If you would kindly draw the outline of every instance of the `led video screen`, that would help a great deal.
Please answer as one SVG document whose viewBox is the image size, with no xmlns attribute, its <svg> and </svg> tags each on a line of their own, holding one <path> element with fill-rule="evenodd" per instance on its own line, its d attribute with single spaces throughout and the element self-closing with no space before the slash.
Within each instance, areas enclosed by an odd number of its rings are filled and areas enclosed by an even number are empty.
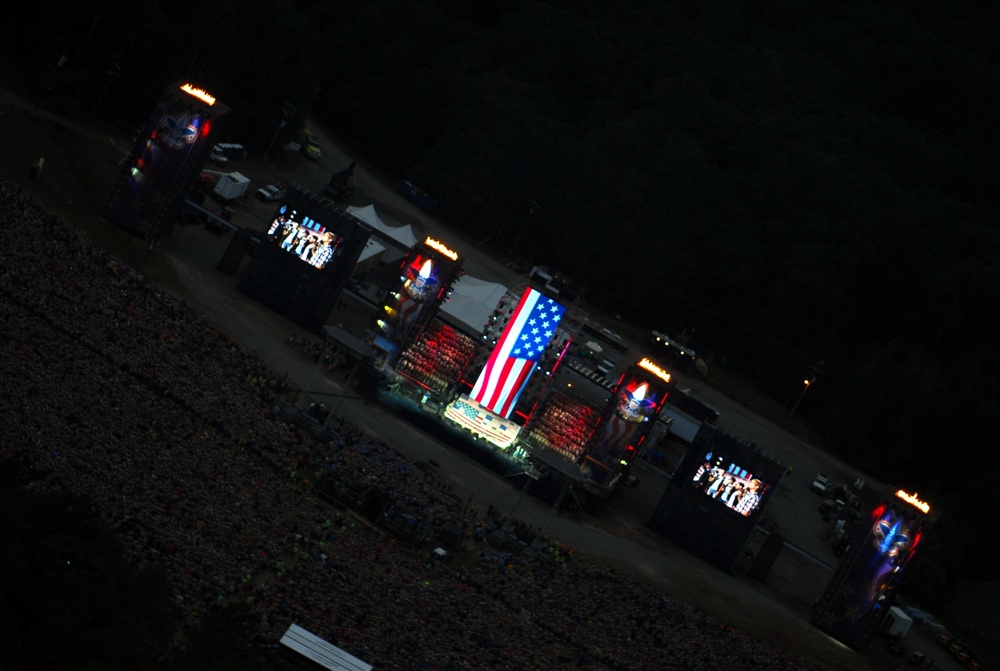
<svg viewBox="0 0 1000 671">
<path fill-rule="evenodd" d="M 332 260 L 343 242 L 343 238 L 328 229 L 318 221 L 301 213 L 287 204 L 282 204 L 278 209 L 268 231 L 268 239 L 282 250 L 293 255 L 303 262 L 317 269 L 322 269 Z"/>
<path fill-rule="evenodd" d="M 769 492 L 770 486 L 722 454 L 709 451 L 690 482 L 693 487 L 738 514 L 748 517 L 752 516 L 759 508 L 762 500 Z"/>
</svg>

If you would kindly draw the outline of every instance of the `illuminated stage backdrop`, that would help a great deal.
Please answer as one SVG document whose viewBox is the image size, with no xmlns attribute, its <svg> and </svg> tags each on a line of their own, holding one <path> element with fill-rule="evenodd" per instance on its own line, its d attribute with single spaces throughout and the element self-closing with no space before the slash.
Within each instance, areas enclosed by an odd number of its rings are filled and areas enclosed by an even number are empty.
<svg viewBox="0 0 1000 671">
<path fill-rule="evenodd" d="M 388 352 L 388 364 L 395 363 L 401 351 L 411 344 L 422 329 L 436 314 L 439 307 L 449 296 L 454 284 L 461 276 L 462 257 L 438 241 L 428 237 L 422 242 L 416 244 L 401 264 L 399 284 L 389 292 L 377 322 L 378 330 L 374 345 Z"/>
<path fill-rule="evenodd" d="M 929 506 L 916 497 L 900 490 L 894 497 L 878 504 L 859 527 L 836 572 L 813 610 L 812 623 L 846 644 L 861 649 L 869 644 L 893 603 L 900 583 L 930 525 Z"/>
<path fill-rule="evenodd" d="M 509 418 L 532 373 L 556 332 L 559 323 L 567 309 L 533 288 L 527 288 L 524 293 L 490 355 L 469 396 L 483 408 L 504 418 Z"/>
<path fill-rule="evenodd" d="M 555 334 L 566 308 L 529 287 L 522 295 L 470 393 L 464 394 L 449 404 L 444 413 L 445 418 L 468 430 L 475 436 L 503 449 L 512 447 L 522 428 L 509 419 L 527 383 Z"/>
<path fill-rule="evenodd" d="M 179 215 L 185 199 L 205 163 L 211 148 L 218 140 L 229 109 L 203 90 L 179 82 L 164 89 L 147 125 L 123 163 L 124 169 L 106 214 L 107 219 L 138 236 L 151 241 L 159 240 L 168 235 Z"/>
<path fill-rule="evenodd" d="M 600 490 L 610 490 L 614 485 L 622 466 L 629 464 L 655 423 L 669 392 L 671 375 L 647 358 L 629 367 L 622 377 L 594 432 L 595 439 L 585 452 L 581 468 L 591 487 Z"/>
</svg>

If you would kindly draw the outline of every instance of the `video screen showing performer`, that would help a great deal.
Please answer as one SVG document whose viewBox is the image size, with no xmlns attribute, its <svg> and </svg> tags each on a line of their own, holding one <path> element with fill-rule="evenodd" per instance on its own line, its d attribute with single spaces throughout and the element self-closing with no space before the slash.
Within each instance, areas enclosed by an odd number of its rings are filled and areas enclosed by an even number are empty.
<svg viewBox="0 0 1000 671">
<path fill-rule="evenodd" d="M 749 517 L 758 509 L 763 498 L 770 489 L 768 485 L 735 463 L 728 460 L 724 455 L 708 452 L 703 463 L 697 470 L 691 482 L 694 487 L 706 495 L 718 501 L 740 515 Z"/>
<path fill-rule="evenodd" d="M 304 262 L 318 269 L 324 268 L 334 257 L 343 239 L 312 218 L 303 215 L 286 205 L 280 206 L 268 231 L 268 239 L 285 251 L 294 255 Z"/>
</svg>

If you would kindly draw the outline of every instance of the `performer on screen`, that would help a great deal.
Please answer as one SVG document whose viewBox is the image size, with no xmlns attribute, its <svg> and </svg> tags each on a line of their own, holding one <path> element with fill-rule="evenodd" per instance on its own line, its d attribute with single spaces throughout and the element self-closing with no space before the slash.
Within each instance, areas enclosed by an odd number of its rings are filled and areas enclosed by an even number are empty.
<svg viewBox="0 0 1000 671">
<path fill-rule="evenodd" d="M 714 498 L 719 498 L 724 493 L 728 492 L 731 487 L 734 480 L 732 476 L 727 474 L 717 479 L 709 489 L 708 494 Z"/>
<path fill-rule="evenodd" d="M 694 483 L 696 487 L 708 495 L 712 495 L 718 488 L 721 484 L 723 477 L 723 471 L 719 468 L 706 463 L 704 473 Z"/>
<path fill-rule="evenodd" d="M 292 229 L 293 224 L 283 212 L 275 218 L 267 233 L 269 237 L 274 237 L 279 236 L 283 238 Z"/>
<path fill-rule="evenodd" d="M 731 476 L 727 476 L 724 481 L 722 490 L 719 496 L 720 500 L 728 505 L 729 501 L 729 498 L 735 490 L 737 482 L 735 478 Z"/>
<path fill-rule="evenodd" d="M 310 264 L 317 268 L 321 268 L 325 266 L 332 257 L 334 252 L 333 241 L 334 235 L 327 231 L 323 236 L 316 250 L 309 260 Z"/>
<path fill-rule="evenodd" d="M 311 252 L 313 248 L 316 236 L 310 232 L 302 229 L 302 236 L 298 238 L 297 244 L 293 252 L 303 260 L 308 260 L 308 256 Z"/>
<path fill-rule="evenodd" d="M 736 482 L 733 490 L 725 500 L 728 507 L 735 509 L 745 494 L 746 488 L 743 482 Z"/>
<path fill-rule="evenodd" d="M 761 490 L 763 485 L 760 480 L 754 479 L 749 482 L 749 488 L 745 492 L 733 509 L 742 515 L 747 516 L 754 511 L 760 502 Z"/>
<path fill-rule="evenodd" d="M 313 235 L 307 235 L 300 243 L 295 253 L 300 257 L 301 260 L 308 262 L 310 261 L 310 257 L 316 247 L 317 238 Z"/>
<path fill-rule="evenodd" d="M 289 232 L 282 243 L 281 248 L 286 251 L 292 251 L 293 247 L 296 243 L 296 239 L 305 235 L 305 233 L 296 225 L 292 224 Z"/>
</svg>

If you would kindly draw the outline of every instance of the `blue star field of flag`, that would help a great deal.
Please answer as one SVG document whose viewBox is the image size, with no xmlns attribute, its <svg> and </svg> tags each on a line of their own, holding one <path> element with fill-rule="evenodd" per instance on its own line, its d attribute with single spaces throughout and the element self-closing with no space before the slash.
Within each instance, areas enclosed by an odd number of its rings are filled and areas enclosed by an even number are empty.
<svg viewBox="0 0 1000 671">
<path fill-rule="evenodd" d="M 464 415 L 470 419 L 474 419 L 478 414 L 478 409 L 467 403 L 463 401 L 457 401 L 455 405 Z"/>
<path fill-rule="evenodd" d="M 559 322 L 565 312 L 565 308 L 549 298 L 539 298 L 529 315 L 522 330 L 518 335 L 510 354 L 515 357 L 537 361 L 555 333 Z"/>
</svg>

